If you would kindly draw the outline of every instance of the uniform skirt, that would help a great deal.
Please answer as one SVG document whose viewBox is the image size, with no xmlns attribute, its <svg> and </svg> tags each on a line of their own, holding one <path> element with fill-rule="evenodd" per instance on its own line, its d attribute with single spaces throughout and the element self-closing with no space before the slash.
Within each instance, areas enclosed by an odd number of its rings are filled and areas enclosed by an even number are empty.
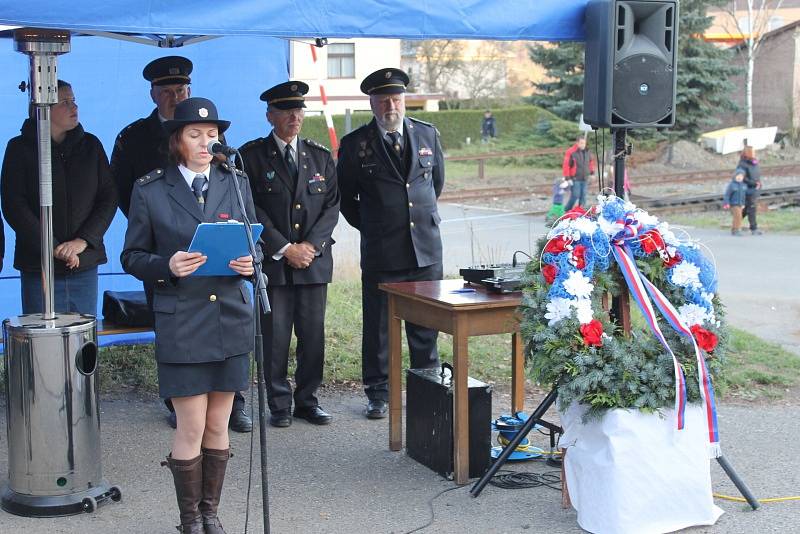
<svg viewBox="0 0 800 534">
<path fill-rule="evenodd" d="M 157 366 L 160 397 L 164 399 L 202 394 L 214 391 L 225 392 L 234 392 L 248 389 L 249 381 L 249 354 L 247 353 L 214 362 L 182 364 L 158 362 Z"/>
</svg>

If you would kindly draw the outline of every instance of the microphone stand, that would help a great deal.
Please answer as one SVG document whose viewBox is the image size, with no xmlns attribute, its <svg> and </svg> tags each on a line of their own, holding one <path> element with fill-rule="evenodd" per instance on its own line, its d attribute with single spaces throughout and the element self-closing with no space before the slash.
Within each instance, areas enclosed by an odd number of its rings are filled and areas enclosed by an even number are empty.
<svg viewBox="0 0 800 534">
<path fill-rule="evenodd" d="M 252 235 L 251 223 L 249 219 L 239 183 L 236 174 L 234 159 L 238 156 L 240 161 L 243 161 L 238 151 L 234 149 L 234 153 L 227 155 L 227 162 L 237 196 L 247 237 L 250 253 L 253 259 L 254 274 L 253 272 L 255 337 L 254 355 L 256 362 L 258 397 L 261 475 L 262 500 L 264 533 L 269 534 L 270 530 L 267 466 L 266 421 L 265 401 L 266 397 L 264 371 L 264 361 L 263 342 L 260 313 L 266 314 L 271 312 L 266 289 L 267 278 L 262 269 L 262 263 L 258 258 Z"/>
</svg>

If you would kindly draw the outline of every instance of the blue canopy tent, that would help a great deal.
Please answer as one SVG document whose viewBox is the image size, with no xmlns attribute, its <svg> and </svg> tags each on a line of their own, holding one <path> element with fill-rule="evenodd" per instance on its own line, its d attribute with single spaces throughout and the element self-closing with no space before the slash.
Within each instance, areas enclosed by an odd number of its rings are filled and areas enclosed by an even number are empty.
<svg viewBox="0 0 800 534">
<path fill-rule="evenodd" d="M 59 77 L 72 82 L 80 108 L 80 120 L 86 130 L 100 137 L 110 158 L 115 136 L 123 126 L 150 113 L 153 107 L 147 95 L 149 86 L 141 76 L 141 68 L 152 59 L 175 52 L 193 60 L 192 94 L 210 98 L 219 104 L 221 114 L 233 121 L 227 137 L 233 146 L 265 133 L 264 105 L 257 99 L 262 90 L 288 78 L 289 38 L 368 37 L 414 39 L 476 39 L 552 41 L 583 40 L 583 17 L 586 0 L 443 0 L 402 3 L 385 0 L 361 0 L 350 6 L 328 0 L 305 2 L 294 0 L 232 0 L 223 3 L 200 0 L 189 3 L 177 3 L 166 0 L 113 0 L 105 2 L 78 0 L 62 4 L 49 0 L 1 1 L 0 6 L 0 25 L 68 29 L 74 33 L 71 52 L 58 58 Z M 27 112 L 28 96 L 17 89 L 17 82 L 28 78 L 28 58 L 13 51 L 12 39 L 4 39 L 7 53 L 0 54 L 0 68 L 11 82 L 0 86 L 0 141 L 16 136 Z M 100 268 L 100 296 L 104 290 L 140 290 L 140 283 L 122 271 L 119 261 L 127 221 L 119 212 L 105 238 L 109 262 Z M 0 278 L 0 318 L 20 314 L 19 274 L 12 266 L 14 234 L 7 225 L 5 259 Z M 167 51 L 151 46 L 142 46 L 135 41 L 168 46 L 188 44 L 177 51 Z M 127 337 L 113 341 L 144 340 L 148 337 Z M 116 36 L 122 39 L 101 39 L 90 35 Z"/>
</svg>

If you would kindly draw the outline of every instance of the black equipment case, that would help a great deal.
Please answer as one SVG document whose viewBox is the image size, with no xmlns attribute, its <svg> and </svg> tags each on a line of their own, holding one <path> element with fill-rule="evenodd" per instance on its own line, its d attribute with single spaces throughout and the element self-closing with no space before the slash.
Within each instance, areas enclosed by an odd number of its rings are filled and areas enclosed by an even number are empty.
<svg viewBox="0 0 800 534">
<path fill-rule="evenodd" d="M 443 363 L 442 369 L 411 369 L 407 370 L 406 417 L 406 433 L 407 455 L 443 476 L 452 479 L 454 469 L 454 442 L 453 413 L 454 389 L 452 385 L 452 366 Z M 469 474 L 471 478 L 479 477 L 490 467 L 491 431 L 491 400 L 492 386 L 468 377 L 469 423 Z"/>
</svg>

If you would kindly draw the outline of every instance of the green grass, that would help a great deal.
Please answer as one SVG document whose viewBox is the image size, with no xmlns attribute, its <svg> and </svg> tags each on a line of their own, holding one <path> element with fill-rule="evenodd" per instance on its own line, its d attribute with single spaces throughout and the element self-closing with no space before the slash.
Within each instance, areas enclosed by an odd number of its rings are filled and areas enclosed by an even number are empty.
<svg viewBox="0 0 800 534">
<path fill-rule="evenodd" d="M 737 329 L 731 329 L 731 339 L 725 375 L 717 383 L 717 391 L 722 398 L 755 400 L 783 398 L 788 389 L 800 385 L 800 357 L 784 350 L 779 346 Z M 360 389 L 361 371 L 361 305 L 360 282 L 355 280 L 333 282 L 329 287 L 326 329 L 326 350 L 325 383 L 350 386 Z M 101 391 L 108 393 L 135 391 L 151 394 L 157 392 L 156 368 L 152 345 L 118 346 L 100 349 Z M 493 335 L 469 338 L 470 376 L 502 387 L 510 385 L 511 370 L 510 366 L 511 340 L 510 335 Z M 439 346 L 442 359 L 452 362 L 452 337 L 441 333 Z M 404 367 L 408 367 L 407 347 L 404 340 Z M 0 357 L 0 370 L 4 361 Z"/>
<path fill-rule="evenodd" d="M 800 233 L 800 208 L 794 207 L 768 211 L 758 214 L 758 225 L 760 229 L 772 233 L 790 233 L 795 234 Z M 670 223 L 674 225 L 684 225 L 697 227 L 718 229 L 720 228 L 729 229 L 731 224 L 731 217 L 728 211 L 675 214 L 670 216 Z M 743 231 L 747 231 L 747 219 L 743 223 Z"/>
<path fill-rule="evenodd" d="M 731 329 L 731 337 L 727 362 L 723 379 L 719 384 L 718 388 L 724 396 L 748 399 L 778 399 L 784 396 L 788 388 L 797 386 L 800 375 L 800 356 L 790 353 L 773 343 L 767 342 L 753 335 L 738 329 Z"/>
</svg>

